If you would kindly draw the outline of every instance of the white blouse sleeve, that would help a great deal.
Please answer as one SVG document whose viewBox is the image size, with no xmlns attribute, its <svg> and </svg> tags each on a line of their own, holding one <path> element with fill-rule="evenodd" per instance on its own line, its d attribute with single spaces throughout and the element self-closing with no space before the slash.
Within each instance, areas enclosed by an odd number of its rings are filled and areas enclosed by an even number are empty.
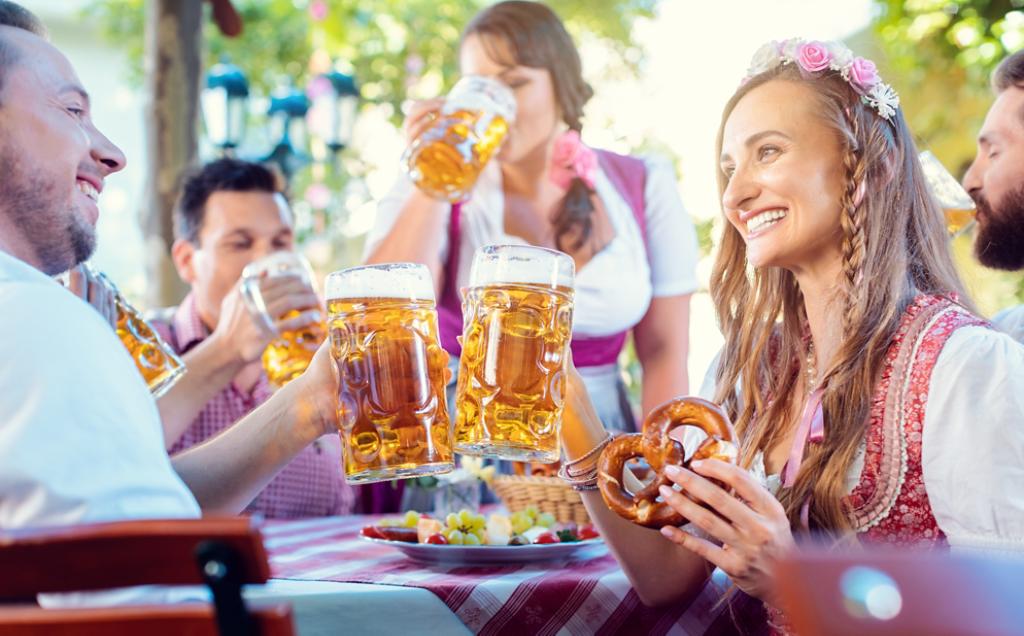
<svg viewBox="0 0 1024 636">
<path fill-rule="evenodd" d="M 409 178 L 402 172 L 390 190 L 378 203 L 374 224 L 365 240 L 363 250 L 364 261 L 388 235 L 391 231 L 400 215 L 403 205 L 413 191 L 415 186 Z M 443 264 L 447 258 L 448 242 L 447 222 L 446 220 L 445 230 L 440 238 L 440 257 Z"/>
<path fill-rule="evenodd" d="M 965 327 L 956 331 L 945 344 L 932 373 L 922 440 L 922 467 L 925 486 L 936 520 L 953 548 L 983 550 L 1024 550 L 1024 347 L 1004 334 L 983 327 Z"/>
<path fill-rule="evenodd" d="M 680 197 L 674 168 L 666 159 L 658 157 L 644 157 L 647 170 L 645 193 L 645 238 L 651 270 L 651 276 L 654 298 L 693 293 L 699 287 L 696 272 L 699 253 L 695 229 Z"/>
</svg>

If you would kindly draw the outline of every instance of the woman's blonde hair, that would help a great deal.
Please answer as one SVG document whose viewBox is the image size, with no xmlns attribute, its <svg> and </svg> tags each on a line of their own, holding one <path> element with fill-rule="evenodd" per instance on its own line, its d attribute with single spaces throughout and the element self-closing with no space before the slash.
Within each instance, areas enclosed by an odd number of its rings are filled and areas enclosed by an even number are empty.
<svg viewBox="0 0 1024 636">
<path fill-rule="evenodd" d="M 846 477 L 867 427 L 872 400 L 890 346 L 906 307 L 918 293 L 966 296 L 952 259 L 942 214 L 926 189 L 914 142 L 900 110 L 887 121 L 866 104 L 838 73 L 806 78 L 793 63 L 756 75 L 739 88 L 725 107 L 717 138 L 716 157 L 721 156 L 723 129 L 736 104 L 750 92 L 770 81 L 787 81 L 807 85 L 817 95 L 816 113 L 840 138 L 845 185 L 841 195 L 842 275 L 836 301 L 842 312 L 843 342 L 821 384 L 826 386 L 823 399 L 826 435 L 822 443 L 809 445 L 796 483 L 779 494 L 794 529 L 800 527 L 800 508 L 810 500 L 810 527 L 839 539 L 851 529 L 844 505 Z M 734 227 L 726 222 L 710 286 L 725 344 L 717 375 L 716 400 L 730 413 L 742 442 L 741 463 L 749 467 L 758 451 L 767 452 L 785 438 L 787 428 L 779 424 L 793 421 L 803 410 L 796 388 L 805 348 L 803 341 L 806 317 L 800 288 L 791 272 L 777 267 L 752 268 L 747 262 L 745 241 Z M 720 196 L 726 190 L 726 175 L 717 173 Z"/>
</svg>

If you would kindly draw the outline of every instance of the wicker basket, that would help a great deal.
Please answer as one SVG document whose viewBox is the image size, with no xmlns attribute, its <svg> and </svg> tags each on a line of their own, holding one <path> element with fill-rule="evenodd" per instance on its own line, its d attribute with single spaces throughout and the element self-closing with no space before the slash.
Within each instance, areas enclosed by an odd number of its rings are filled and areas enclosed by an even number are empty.
<svg viewBox="0 0 1024 636">
<path fill-rule="evenodd" d="M 492 488 L 510 512 L 520 511 L 532 505 L 542 512 L 551 513 L 558 522 L 574 522 L 578 524 L 589 524 L 590 520 L 579 494 L 560 478 L 556 477 L 513 475 L 496 475 L 493 481 Z"/>
</svg>

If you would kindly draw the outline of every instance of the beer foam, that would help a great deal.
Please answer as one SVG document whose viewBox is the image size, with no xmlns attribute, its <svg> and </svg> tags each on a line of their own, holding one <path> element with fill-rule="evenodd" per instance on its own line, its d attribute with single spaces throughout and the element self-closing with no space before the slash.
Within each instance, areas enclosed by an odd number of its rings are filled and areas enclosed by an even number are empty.
<svg viewBox="0 0 1024 636">
<path fill-rule="evenodd" d="M 478 286 L 496 283 L 518 283 L 535 284 L 553 288 L 574 288 L 575 265 L 573 261 L 566 253 L 544 248 L 521 245 L 490 245 L 479 248 L 474 255 L 470 278 L 470 286 Z"/>
<path fill-rule="evenodd" d="M 510 124 L 514 121 L 516 114 L 516 101 L 510 89 L 498 80 L 484 76 L 477 76 L 473 75 L 464 77 L 458 81 L 449 94 L 441 110 L 446 115 L 462 110 L 481 111 L 495 114 L 501 116 Z"/>
<path fill-rule="evenodd" d="M 429 270 L 425 265 L 412 263 L 390 263 L 355 267 L 334 272 L 327 276 L 325 286 L 327 299 L 364 298 L 398 298 L 416 300 L 434 301 L 435 297 L 433 281 Z"/>
</svg>

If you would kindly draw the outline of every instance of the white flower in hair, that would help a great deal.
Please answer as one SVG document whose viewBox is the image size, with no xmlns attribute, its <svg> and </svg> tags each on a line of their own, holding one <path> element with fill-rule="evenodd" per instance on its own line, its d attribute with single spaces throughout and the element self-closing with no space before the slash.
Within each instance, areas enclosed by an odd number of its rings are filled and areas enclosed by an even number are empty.
<svg viewBox="0 0 1024 636">
<path fill-rule="evenodd" d="M 781 58 L 779 54 L 779 44 L 773 40 L 762 45 L 755 53 L 751 60 L 749 69 L 746 76 L 751 77 L 771 70 L 778 66 L 781 62 Z"/>
<path fill-rule="evenodd" d="M 793 62 L 797 58 L 799 49 L 803 42 L 802 38 L 792 38 L 782 43 L 781 44 L 779 49 L 782 57 L 782 64 Z"/>
<path fill-rule="evenodd" d="M 854 56 L 853 52 L 840 42 L 830 41 L 825 44 L 831 56 L 830 68 L 835 71 L 839 71 L 846 78 L 847 68 L 853 60 Z"/>
<path fill-rule="evenodd" d="M 871 89 L 871 90 L 864 98 L 868 105 L 877 110 L 880 116 L 888 120 L 895 114 L 899 105 L 899 97 L 893 88 L 887 84 L 879 83 Z"/>
</svg>

